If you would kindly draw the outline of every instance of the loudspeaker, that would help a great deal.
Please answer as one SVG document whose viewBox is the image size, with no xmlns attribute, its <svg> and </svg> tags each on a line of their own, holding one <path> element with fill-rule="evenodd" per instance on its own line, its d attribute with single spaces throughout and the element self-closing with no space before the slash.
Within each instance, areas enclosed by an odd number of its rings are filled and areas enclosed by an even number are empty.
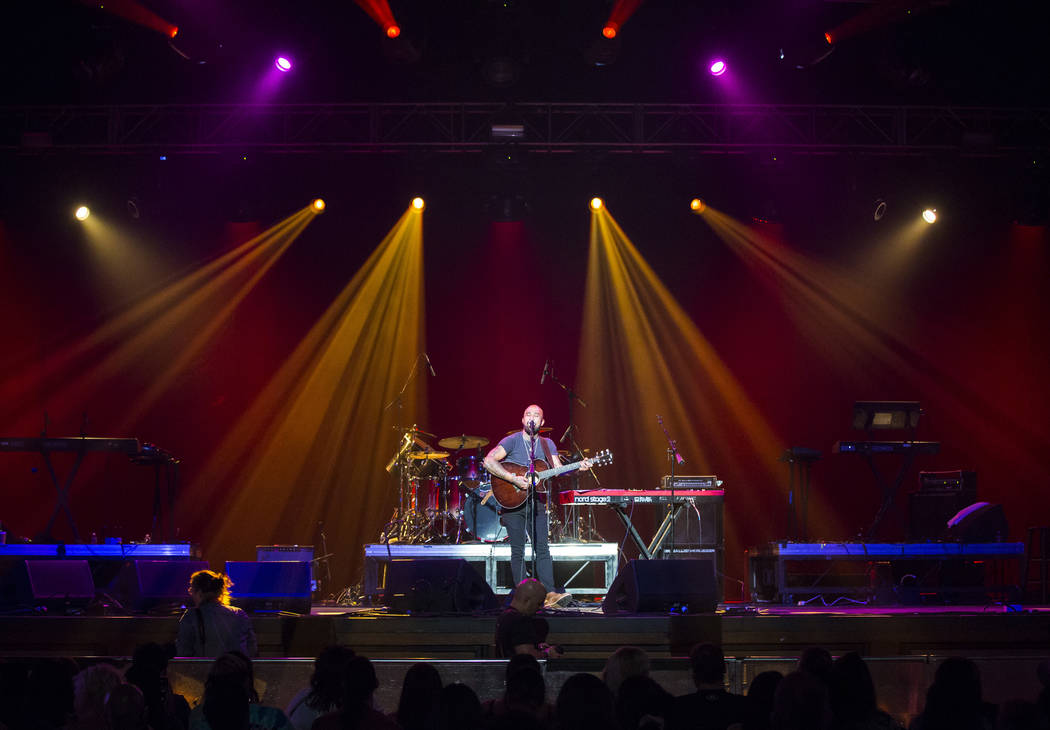
<svg viewBox="0 0 1050 730">
<path fill-rule="evenodd" d="M 208 569 L 208 563 L 203 561 L 169 560 L 135 560 L 124 563 L 111 589 L 117 599 L 127 608 L 137 611 L 147 611 L 157 609 L 172 609 L 186 604 L 188 600 L 188 588 L 191 575 L 200 570 Z"/>
<path fill-rule="evenodd" d="M 969 494 L 958 491 L 943 490 L 937 491 L 912 492 L 908 496 L 909 517 L 908 536 L 909 541 L 936 541 L 945 539 L 948 529 L 948 521 L 961 509 L 973 501 Z"/>
<path fill-rule="evenodd" d="M 621 612 L 638 613 L 667 613 L 679 607 L 682 613 L 713 612 L 717 605 L 714 560 L 697 560 L 632 560 L 619 572 L 602 603 L 602 609 L 605 614 Z"/>
<path fill-rule="evenodd" d="M 411 559 L 390 561 L 387 565 L 384 598 L 384 604 L 400 612 L 428 612 L 461 613 L 498 608 L 498 602 L 490 586 L 465 559 Z"/>
<path fill-rule="evenodd" d="M 96 593 L 93 577 L 87 560 L 25 560 L 19 575 L 17 590 L 17 598 L 19 605 L 34 606 L 82 608 L 88 605 L 95 597 Z"/>
<path fill-rule="evenodd" d="M 948 522 L 947 536 L 951 540 L 963 542 L 1003 542 L 1007 540 L 1008 532 L 1008 525 L 1002 505 L 983 502 L 977 502 L 958 511 Z"/>
<path fill-rule="evenodd" d="M 233 584 L 231 591 L 232 604 L 251 612 L 291 612 L 309 614 L 311 607 L 311 588 L 310 563 L 305 561 L 275 561 L 253 562 L 227 561 L 226 572 Z"/>
</svg>

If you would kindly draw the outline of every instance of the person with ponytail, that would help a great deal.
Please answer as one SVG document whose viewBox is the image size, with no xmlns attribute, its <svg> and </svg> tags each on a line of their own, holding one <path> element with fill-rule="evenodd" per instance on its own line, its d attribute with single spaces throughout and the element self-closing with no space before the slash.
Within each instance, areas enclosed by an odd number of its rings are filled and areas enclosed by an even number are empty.
<svg viewBox="0 0 1050 730">
<path fill-rule="evenodd" d="M 231 651 L 238 651 L 250 657 L 258 654 L 257 641 L 251 621 L 243 610 L 230 606 L 229 588 L 233 584 L 225 574 L 204 570 L 192 574 L 188 590 L 195 607 L 187 609 L 180 621 L 176 645 L 177 656 L 217 657 Z"/>
</svg>

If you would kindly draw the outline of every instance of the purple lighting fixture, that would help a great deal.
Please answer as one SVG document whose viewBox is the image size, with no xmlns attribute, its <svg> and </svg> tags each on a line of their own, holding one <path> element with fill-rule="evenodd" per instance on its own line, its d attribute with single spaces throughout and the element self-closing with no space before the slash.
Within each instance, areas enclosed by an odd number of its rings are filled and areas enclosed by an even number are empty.
<svg viewBox="0 0 1050 730">
<path fill-rule="evenodd" d="M 717 77 L 723 75 L 727 70 L 727 65 L 725 61 L 721 59 L 716 59 L 709 65 L 709 71 L 712 75 Z"/>
<path fill-rule="evenodd" d="M 290 71 L 292 67 L 292 63 L 290 59 L 284 56 L 278 56 L 275 61 L 275 65 L 278 70 L 282 72 L 286 72 Z"/>
</svg>

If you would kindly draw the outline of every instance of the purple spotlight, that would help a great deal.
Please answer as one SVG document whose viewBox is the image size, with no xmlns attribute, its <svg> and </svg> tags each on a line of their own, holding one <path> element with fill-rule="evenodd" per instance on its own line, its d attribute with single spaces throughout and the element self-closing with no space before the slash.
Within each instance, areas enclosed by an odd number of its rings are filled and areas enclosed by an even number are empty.
<svg viewBox="0 0 1050 730">
<path fill-rule="evenodd" d="M 290 59 L 284 56 L 279 56 L 275 61 L 275 65 L 278 70 L 282 72 L 286 72 L 290 71 L 292 67 L 292 63 Z"/>
<path fill-rule="evenodd" d="M 727 65 L 725 61 L 721 59 L 716 59 L 709 65 L 709 72 L 714 76 L 722 76 L 727 70 Z"/>
</svg>

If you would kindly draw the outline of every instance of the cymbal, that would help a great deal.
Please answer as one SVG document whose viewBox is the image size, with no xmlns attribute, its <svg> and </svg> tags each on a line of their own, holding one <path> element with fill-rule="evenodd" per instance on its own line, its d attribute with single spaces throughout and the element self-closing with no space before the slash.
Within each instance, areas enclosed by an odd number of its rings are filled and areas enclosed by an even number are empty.
<svg viewBox="0 0 1050 730">
<path fill-rule="evenodd" d="M 469 436 L 465 435 L 447 437 L 439 440 L 438 445 L 443 448 L 454 450 L 461 450 L 484 447 L 490 442 L 488 438 L 477 436 Z"/>
<path fill-rule="evenodd" d="M 446 452 L 413 452 L 408 455 L 409 459 L 420 460 L 438 460 L 446 458 L 450 455 Z"/>
<path fill-rule="evenodd" d="M 552 427 L 542 427 L 537 431 L 540 433 L 549 433 L 552 429 Z M 509 431 L 504 435 L 508 436 L 519 432 L 523 429 L 516 429 Z"/>
<path fill-rule="evenodd" d="M 403 433 L 416 435 L 432 439 L 435 437 L 435 434 L 427 432 L 417 428 L 413 425 L 412 427 L 404 428 L 396 428 Z"/>
</svg>

